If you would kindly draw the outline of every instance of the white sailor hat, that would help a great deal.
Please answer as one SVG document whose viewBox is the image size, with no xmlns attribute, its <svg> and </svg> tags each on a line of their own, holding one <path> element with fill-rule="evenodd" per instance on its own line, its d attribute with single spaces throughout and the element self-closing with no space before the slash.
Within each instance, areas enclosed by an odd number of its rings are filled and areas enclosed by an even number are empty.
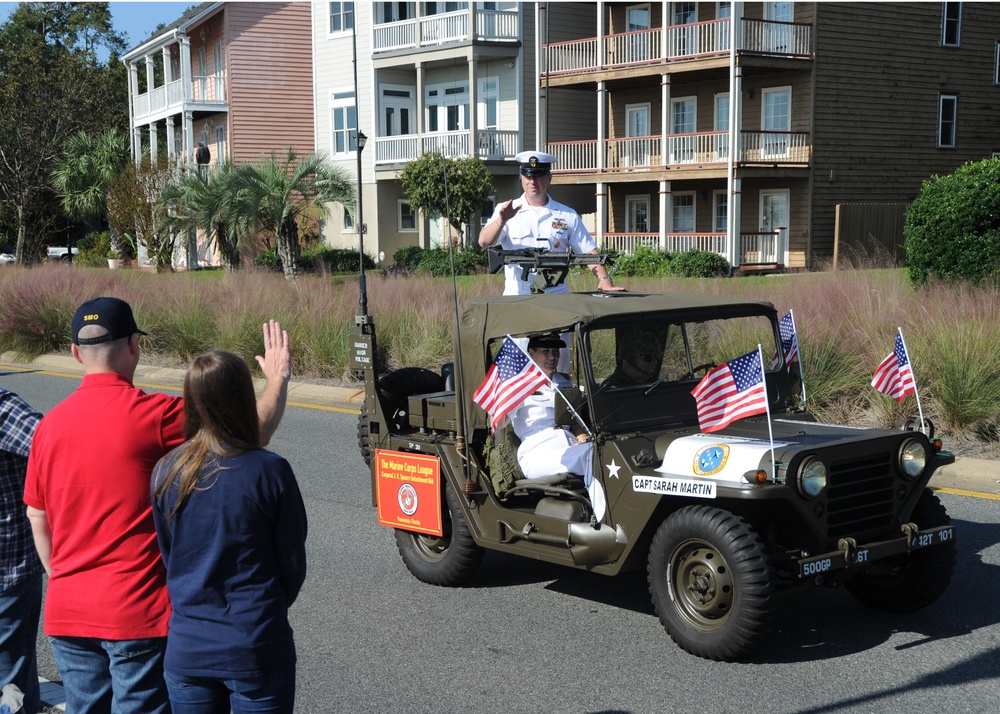
<svg viewBox="0 0 1000 714">
<path fill-rule="evenodd" d="M 552 165 L 556 162 L 557 157 L 549 153 L 533 151 L 525 151 L 517 154 L 514 159 L 519 165 L 521 174 L 527 176 L 537 176 L 545 174 L 551 171 Z"/>
</svg>

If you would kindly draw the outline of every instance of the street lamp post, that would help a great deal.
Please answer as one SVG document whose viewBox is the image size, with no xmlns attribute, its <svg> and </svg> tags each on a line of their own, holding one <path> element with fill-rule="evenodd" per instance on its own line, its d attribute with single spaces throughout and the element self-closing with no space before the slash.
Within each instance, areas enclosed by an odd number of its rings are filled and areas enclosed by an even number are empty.
<svg viewBox="0 0 1000 714">
<path fill-rule="evenodd" d="M 364 260 L 364 237 L 367 232 L 367 227 L 364 221 L 363 207 L 362 166 L 362 153 L 367 141 L 366 135 L 359 129 L 356 134 L 357 180 L 357 227 L 359 238 L 359 263 L 360 267 L 359 282 L 359 315 L 357 319 L 357 324 L 364 324 L 370 320 L 367 308 L 366 282 Z"/>
</svg>

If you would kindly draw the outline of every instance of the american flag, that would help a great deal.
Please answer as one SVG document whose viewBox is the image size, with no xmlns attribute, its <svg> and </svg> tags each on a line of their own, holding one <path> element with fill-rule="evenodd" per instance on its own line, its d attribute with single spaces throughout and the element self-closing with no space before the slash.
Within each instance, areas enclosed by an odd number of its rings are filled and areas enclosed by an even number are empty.
<svg viewBox="0 0 1000 714">
<path fill-rule="evenodd" d="M 482 382 L 473 394 L 473 401 L 478 404 L 491 416 L 494 423 L 500 420 L 517 407 L 540 386 L 549 380 L 540 368 L 517 343 L 507 336 L 504 341 L 493 363 Z"/>
<path fill-rule="evenodd" d="M 738 419 L 765 412 L 767 408 L 765 387 L 761 357 L 758 351 L 754 351 L 718 366 L 708 372 L 692 392 L 696 400 L 700 428 L 704 432 L 712 432 L 723 428 Z"/>
<path fill-rule="evenodd" d="M 871 384 L 876 390 L 889 396 L 898 401 L 902 401 L 906 395 L 916 392 L 915 380 L 901 334 L 896 334 L 894 350 L 878 365 Z"/>
<path fill-rule="evenodd" d="M 791 311 L 779 321 L 779 332 L 782 350 L 787 368 L 790 372 L 793 360 L 798 356 L 799 352 L 798 345 L 793 316 Z M 775 351 L 772 361 L 771 368 L 773 369 L 779 365 L 779 360 L 777 351 Z"/>
</svg>

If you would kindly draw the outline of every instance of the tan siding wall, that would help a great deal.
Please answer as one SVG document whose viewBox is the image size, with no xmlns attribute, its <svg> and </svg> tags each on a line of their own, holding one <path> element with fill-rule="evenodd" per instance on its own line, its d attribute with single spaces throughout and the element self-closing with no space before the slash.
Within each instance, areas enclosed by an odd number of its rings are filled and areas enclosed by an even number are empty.
<svg viewBox="0 0 1000 714">
<path fill-rule="evenodd" d="M 815 254 L 832 256 L 836 203 L 911 201 L 930 175 L 951 173 L 964 162 L 988 157 L 1000 140 L 1000 94 L 992 82 L 1000 6 L 990 3 L 963 3 L 962 44 L 961 48 L 940 47 L 942 3 L 818 3 L 814 164 L 815 174 L 812 247 Z M 957 148 L 936 149 L 939 94 L 958 94 Z"/>
<path fill-rule="evenodd" d="M 252 160 L 263 154 L 282 153 L 291 145 L 301 156 L 314 151 L 311 31 L 310 4 L 306 2 L 266 3 L 227 3 L 225 7 L 226 36 L 229 40 L 227 63 L 229 78 L 230 129 L 233 158 L 238 161 Z"/>
</svg>

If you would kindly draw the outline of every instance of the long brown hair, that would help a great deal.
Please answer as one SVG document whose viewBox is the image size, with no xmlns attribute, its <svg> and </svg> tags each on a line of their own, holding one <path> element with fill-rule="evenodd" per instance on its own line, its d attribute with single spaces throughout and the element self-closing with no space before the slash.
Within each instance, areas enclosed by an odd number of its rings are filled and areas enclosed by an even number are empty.
<svg viewBox="0 0 1000 714">
<path fill-rule="evenodd" d="M 177 500 L 167 517 L 171 520 L 189 495 L 198 487 L 207 488 L 212 485 L 207 480 L 218 473 L 217 467 L 203 474 L 204 463 L 211 456 L 234 456 L 248 450 L 261 448 L 260 429 L 253 384 L 248 366 L 239 356 L 225 351 L 213 350 L 194 357 L 184 379 L 185 442 L 175 452 L 176 456 L 166 473 L 158 480 L 155 490 L 156 499 L 161 502 L 176 482 L 178 490 Z"/>
</svg>

